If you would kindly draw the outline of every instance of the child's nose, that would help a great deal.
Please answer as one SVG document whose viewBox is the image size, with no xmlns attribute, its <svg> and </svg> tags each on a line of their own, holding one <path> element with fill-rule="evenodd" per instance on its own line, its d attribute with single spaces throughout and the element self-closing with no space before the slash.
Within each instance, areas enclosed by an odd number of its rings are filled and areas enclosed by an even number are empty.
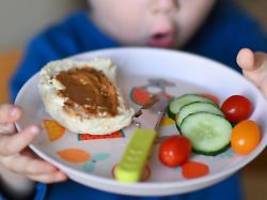
<svg viewBox="0 0 267 200">
<path fill-rule="evenodd" d="M 178 0 L 152 0 L 151 9 L 152 12 L 156 14 L 157 13 L 167 13 L 175 11 L 177 11 L 179 7 L 179 3 Z"/>
</svg>

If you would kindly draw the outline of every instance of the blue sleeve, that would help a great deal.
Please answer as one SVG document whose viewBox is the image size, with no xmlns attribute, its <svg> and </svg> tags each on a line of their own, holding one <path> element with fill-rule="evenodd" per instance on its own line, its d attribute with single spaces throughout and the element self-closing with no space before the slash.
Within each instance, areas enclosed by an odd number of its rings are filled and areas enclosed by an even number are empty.
<svg viewBox="0 0 267 200">
<path fill-rule="evenodd" d="M 26 48 L 24 56 L 13 77 L 11 80 L 10 85 L 11 96 L 12 100 L 14 100 L 16 95 L 22 86 L 31 76 L 37 72 L 38 72 L 42 65 L 43 65 L 48 61 L 53 59 L 57 57 L 57 55 L 52 51 L 48 49 L 47 44 L 45 46 L 43 43 L 43 38 L 36 38 L 30 42 L 27 48 Z"/>
<path fill-rule="evenodd" d="M 225 23 L 225 29 L 222 33 L 222 38 L 218 38 L 218 42 L 221 40 L 222 45 L 221 50 L 221 57 L 226 57 L 225 59 L 226 63 L 236 69 L 240 70 L 236 62 L 236 57 L 238 53 L 241 48 L 249 48 L 255 51 L 262 51 L 267 52 L 267 36 L 258 22 L 246 11 L 239 8 L 234 5 L 228 7 L 227 12 L 229 16 L 227 25 Z"/>
<path fill-rule="evenodd" d="M 31 40 L 26 48 L 23 58 L 14 75 L 10 83 L 11 98 L 14 100 L 18 92 L 25 82 L 33 75 L 40 70 L 42 66 L 43 66 L 48 62 L 57 59 L 63 58 L 71 55 L 77 53 L 78 49 L 74 39 L 73 38 L 71 33 L 68 29 L 67 24 L 61 24 L 48 29 Z"/>
<path fill-rule="evenodd" d="M 203 26 L 196 35 L 191 42 L 187 45 L 186 50 L 214 59 L 234 68 L 239 71 L 240 70 L 236 63 L 236 58 L 237 54 L 240 49 L 245 47 L 250 48 L 255 51 L 263 51 L 267 52 L 267 39 L 266 34 L 263 30 L 258 22 L 245 10 L 236 5 L 232 0 L 218 0 L 218 1 L 214 9 Z"/>
</svg>

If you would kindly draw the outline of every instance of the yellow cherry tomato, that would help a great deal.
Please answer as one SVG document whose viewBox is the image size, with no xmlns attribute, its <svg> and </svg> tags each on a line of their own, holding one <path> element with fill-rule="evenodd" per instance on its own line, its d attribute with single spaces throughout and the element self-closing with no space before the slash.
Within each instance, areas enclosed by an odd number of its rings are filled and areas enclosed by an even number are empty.
<svg viewBox="0 0 267 200">
<path fill-rule="evenodd" d="M 256 122 L 255 122 L 251 120 L 244 120 L 246 121 L 242 121 L 235 126 L 232 131 L 231 140 L 231 146 L 234 152 L 238 153 L 243 155 L 248 154 L 255 149 L 258 144 L 259 144 L 261 136 L 260 129 Z"/>
</svg>

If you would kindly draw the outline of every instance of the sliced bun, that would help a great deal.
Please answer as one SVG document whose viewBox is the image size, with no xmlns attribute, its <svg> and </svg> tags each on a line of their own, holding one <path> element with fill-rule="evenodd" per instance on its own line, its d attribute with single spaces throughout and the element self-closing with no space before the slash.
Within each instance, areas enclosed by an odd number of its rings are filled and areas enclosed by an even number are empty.
<svg viewBox="0 0 267 200">
<path fill-rule="evenodd" d="M 87 133 L 99 135 L 108 134 L 114 132 L 127 126 L 131 123 L 134 114 L 134 110 L 128 107 L 117 86 L 115 81 L 116 75 L 116 66 L 112 63 L 110 59 L 103 59 L 99 58 L 91 61 L 78 61 L 67 59 L 55 61 L 51 62 L 44 66 L 40 73 L 39 85 L 38 85 L 40 94 L 46 110 L 51 116 L 53 118 L 66 128 L 75 133 Z M 117 98 L 114 102 L 117 103 L 116 112 L 112 114 L 105 112 L 90 113 L 84 106 L 81 106 L 74 101 L 71 104 L 71 106 L 66 103 L 70 98 L 67 97 L 61 94 L 67 88 L 57 78 L 60 73 L 75 70 L 80 70 L 83 69 L 93 69 L 101 73 L 109 80 Z"/>
</svg>

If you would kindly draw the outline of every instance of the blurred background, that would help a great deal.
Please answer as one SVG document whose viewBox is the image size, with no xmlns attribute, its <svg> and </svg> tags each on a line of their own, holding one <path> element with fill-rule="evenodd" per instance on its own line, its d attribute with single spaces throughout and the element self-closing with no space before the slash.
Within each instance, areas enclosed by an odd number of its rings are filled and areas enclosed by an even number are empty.
<svg viewBox="0 0 267 200">
<path fill-rule="evenodd" d="M 0 0 L 0 25 L 1 29 L 0 34 L 0 103 L 4 102 L 8 102 L 8 94 L 7 85 L 9 79 L 21 57 L 23 47 L 26 41 L 30 39 L 33 35 L 44 27 L 58 20 L 68 13 L 85 6 L 85 0 L 62 0 L 58 1 L 52 0 L 25 0 L 21 1 L 15 0 L 5 0 L 7 1 Z M 258 158 L 241 171 L 243 186 L 245 193 L 245 198 L 248 200 L 267 200 L 267 150 L 258 157 Z M 238 3 L 259 20 L 259 22 L 267 32 L 267 0 L 237 0 Z"/>
</svg>

